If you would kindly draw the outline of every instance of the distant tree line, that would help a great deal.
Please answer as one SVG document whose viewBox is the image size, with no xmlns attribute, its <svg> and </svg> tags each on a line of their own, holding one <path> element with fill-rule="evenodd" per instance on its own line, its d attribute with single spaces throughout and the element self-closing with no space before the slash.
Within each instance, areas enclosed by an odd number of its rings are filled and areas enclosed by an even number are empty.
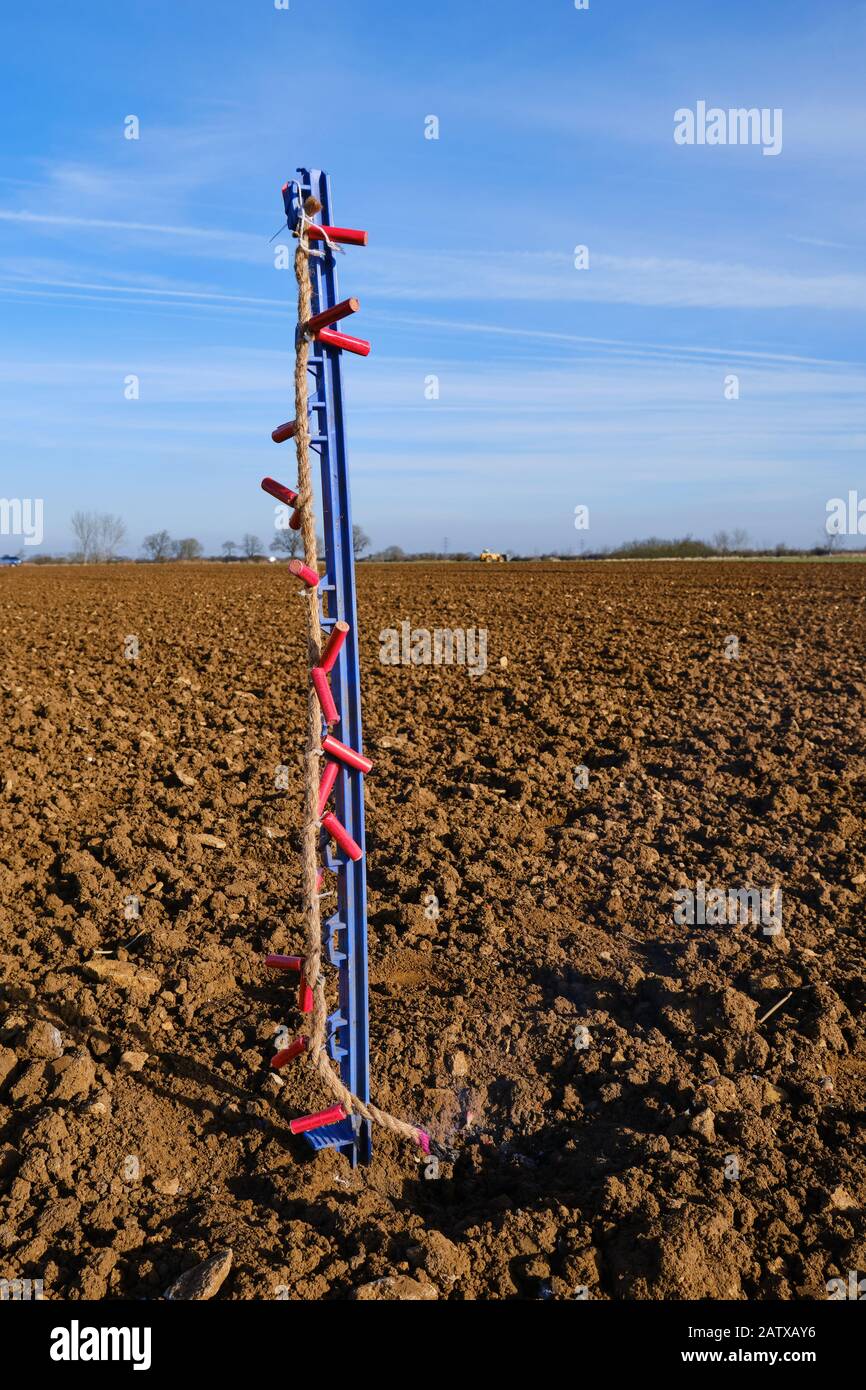
<svg viewBox="0 0 866 1390">
<path fill-rule="evenodd" d="M 432 551 L 422 552 L 406 552 L 399 545 L 392 545 L 363 558 L 371 562 L 405 562 L 470 561 L 478 559 L 478 552 L 462 552 L 458 551 L 445 553 Z M 511 557 L 513 552 L 508 552 Z"/>
<path fill-rule="evenodd" d="M 821 533 L 813 547 L 792 547 L 783 541 L 771 546 L 751 546 L 747 530 L 740 527 L 717 531 L 709 542 L 689 535 L 677 538 L 649 537 L 589 551 L 583 544 L 578 555 L 572 549 L 523 554 L 508 550 L 504 552 L 509 560 L 651 559 L 827 555 L 840 552 L 840 537 Z M 28 563 L 103 563 L 132 558 L 119 553 L 127 534 L 124 520 L 115 514 L 76 510 L 69 521 L 78 547 L 67 556 L 21 555 Z M 362 527 L 353 525 L 353 550 L 355 559 L 373 562 L 464 562 L 478 560 L 478 552 L 458 551 L 433 551 L 407 552 L 397 544 L 369 553 L 371 541 Z M 145 537 L 141 546 L 146 562 L 189 561 L 218 558 L 205 556 L 202 544 L 195 537 L 173 538 L 164 528 Z M 245 532 L 240 541 L 226 540 L 220 547 L 224 560 L 259 561 L 265 558 L 265 549 L 259 537 Z M 301 532 L 287 525 L 279 527 L 268 547 L 275 557 L 291 558 L 304 555 Z M 847 545 L 841 553 L 854 554 L 866 552 L 866 546 Z M 325 549 L 322 537 L 316 537 L 319 560 L 324 558 Z"/>
<path fill-rule="evenodd" d="M 741 528 L 736 528 L 730 532 L 723 530 L 717 531 L 709 542 L 690 536 L 672 539 L 655 537 L 633 540 L 612 548 L 582 553 L 580 558 L 593 559 L 603 558 L 636 559 L 699 558 L 728 557 L 753 558 L 759 557 L 832 554 L 836 548 L 836 537 L 824 535 L 819 537 L 815 547 L 791 547 L 784 540 L 770 546 L 750 545 L 748 532 Z"/>
</svg>

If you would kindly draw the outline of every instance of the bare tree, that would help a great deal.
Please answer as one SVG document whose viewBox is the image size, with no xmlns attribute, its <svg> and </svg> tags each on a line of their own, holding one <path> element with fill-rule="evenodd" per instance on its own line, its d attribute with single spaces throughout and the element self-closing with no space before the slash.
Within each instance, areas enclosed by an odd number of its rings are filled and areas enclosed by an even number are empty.
<svg viewBox="0 0 866 1390">
<path fill-rule="evenodd" d="M 97 536 L 98 518 L 96 513 L 77 511 L 71 517 L 71 528 L 78 542 L 80 555 L 84 563 L 88 563 L 93 559 L 96 546 Z"/>
<path fill-rule="evenodd" d="M 115 557 L 126 535 L 126 526 L 122 518 L 113 514 L 101 514 L 98 519 L 98 548 L 99 558 L 103 561 L 109 561 Z"/>
<path fill-rule="evenodd" d="M 359 525 L 354 524 L 352 529 L 353 531 L 353 551 L 355 559 L 360 558 L 364 551 L 369 548 L 371 542 L 369 537 Z"/>
<path fill-rule="evenodd" d="M 142 544 L 142 548 L 150 560 L 156 562 L 166 561 L 171 551 L 171 537 L 165 529 L 145 537 Z"/>
<path fill-rule="evenodd" d="M 238 548 L 237 544 L 230 540 L 223 543 L 221 547 L 222 550 L 225 554 L 227 559 L 231 559 L 234 553 Z"/>
<path fill-rule="evenodd" d="M 727 554 L 730 549 L 730 539 L 727 531 L 721 530 L 714 534 L 713 539 L 713 547 L 721 554 Z"/>
<path fill-rule="evenodd" d="M 302 539 L 299 532 L 291 529 L 278 531 L 270 545 L 270 549 L 277 554 L 287 555 L 291 558 L 295 557 L 301 549 Z"/>
<path fill-rule="evenodd" d="M 171 542 L 171 548 L 175 559 L 182 560 L 194 560 L 200 558 L 203 553 L 203 548 L 197 539 L 189 537 Z"/>
<path fill-rule="evenodd" d="M 117 515 L 76 511 L 71 518 L 71 527 L 79 543 L 81 557 L 85 563 L 109 560 L 114 557 L 126 534 L 126 526 L 122 519 Z"/>
<path fill-rule="evenodd" d="M 248 559 L 254 559 L 262 553 L 262 547 L 260 539 L 256 536 L 250 533 L 246 533 L 242 539 L 241 546 L 244 556 Z"/>
<path fill-rule="evenodd" d="M 742 551 L 748 546 L 749 538 L 748 532 L 744 528 L 738 527 L 733 529 L 731 540 L 731 548 L 735 551 Z"/>
</svg>

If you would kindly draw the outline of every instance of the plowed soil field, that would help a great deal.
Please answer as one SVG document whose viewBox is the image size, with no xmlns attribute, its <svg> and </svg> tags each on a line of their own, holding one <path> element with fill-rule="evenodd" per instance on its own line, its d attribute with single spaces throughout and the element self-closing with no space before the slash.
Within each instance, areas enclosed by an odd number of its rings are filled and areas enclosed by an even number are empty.
<svg viewBox="0 0 866 1390">
<path fill-rule="evenodd" d="M 23 568 L 0 576 L 0 1276 L 42 1278 L 46 1299 L 159 1298 L 177 1276 L 220 1248 L 235 1254 L 219 1299 L 342 1299 L 393 1292 L 444 1299 L 826 1299 L 828 1280 L 866 1269 L 866 1171 L 858 1129 L 864 1098 L 866 567 L 849 563 L 589 563 L 359 567 L 366 746 L 376 765 L 367 782 L 373 1096 L 383 1106 L 427 1126 L 455 1155 L 427 1177 L 422 1156 L 377 1130 L 373 1166 L 355 1171 L 334 1152 L 316 1156 L 287 1130 L 289 1117 L 329 1103 L 301 1061 L 276 1077 L 267 1066 L 279 1027 L 299 1028 L 291 983 L 263 969 L 264 952 L 302 948 L 298 861 L 305 670 L 301 607 L 284 567 L 240 564 Z M 379 633 L 407 621 L 415 628 L 486 628 L 487 667 L 382 664 Z M 781 931 L 749 916 L 691 924 L 676 921 L 677 892 L 764 889 L 781 913 Z"/>
</svg>

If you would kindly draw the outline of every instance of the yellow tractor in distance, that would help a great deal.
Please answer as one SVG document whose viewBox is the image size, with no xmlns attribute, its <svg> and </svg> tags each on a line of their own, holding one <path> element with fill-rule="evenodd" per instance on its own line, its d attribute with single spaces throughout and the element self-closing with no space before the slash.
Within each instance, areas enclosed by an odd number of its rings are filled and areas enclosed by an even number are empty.
<svg viewBox="0 0 866 1390">
<path fill-rule="evenodd" d="M 479 559 L 483 562 L 492 563 L 496 562 L 503 563 L 507 560 L 506 555 L 486 549 L 480 553 Z"/>
</svg>

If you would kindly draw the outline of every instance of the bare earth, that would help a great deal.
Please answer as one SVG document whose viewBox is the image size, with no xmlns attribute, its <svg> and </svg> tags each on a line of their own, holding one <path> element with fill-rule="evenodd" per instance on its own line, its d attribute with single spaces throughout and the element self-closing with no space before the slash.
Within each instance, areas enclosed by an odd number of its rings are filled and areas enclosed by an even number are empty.
<svg viewBox="0 0 866 1390">
<path fill-rule="evenodd" d="M 292 985 L 263 969 L 264 952 L 302 947 L 297 858 L 305 670 L 300 605 L 284 568 L 218 565 L 0 570 L 0 1278 L 43 1278 L 46 1298 L 160 1297 L 181 1274 L 228 1246 L 235 1255 L 219 1299 L 344 1299 L 383 1276 L 414 1298 L 826 1299 L 828 1280 L 866 1269 L 866 1170 L 857 1128 L 864 1102 L 864 1003 L 866 566 L 736 563 L 362 566 L 359 572 L 367 750 L 376 762 L 367 784 L 373 1098 L 452 1144 L 457 1156 L 430 1179 L 420 1155 L 377 1131 L 373 1167 L 360 1170 L 289 1135 L 287 1118 L 328 1103 L 300 1061 L 277 1082 L 267 1066 L 279 1026 L 299 1029 Z M 414 627 L 486 627 L 489 669 L 381 664 L 378 633 L 408 618 Z M 678 925 L 673 894 L 699 881 L 726 888 L 781 887 L 784 929 L 769 936 L 758 922 Z M 289 791 L 274 788 L 278 765 L 289 765 Z M 729 635 L 740 638 L 739 659 L 724 659 Z"/>
</svg>

